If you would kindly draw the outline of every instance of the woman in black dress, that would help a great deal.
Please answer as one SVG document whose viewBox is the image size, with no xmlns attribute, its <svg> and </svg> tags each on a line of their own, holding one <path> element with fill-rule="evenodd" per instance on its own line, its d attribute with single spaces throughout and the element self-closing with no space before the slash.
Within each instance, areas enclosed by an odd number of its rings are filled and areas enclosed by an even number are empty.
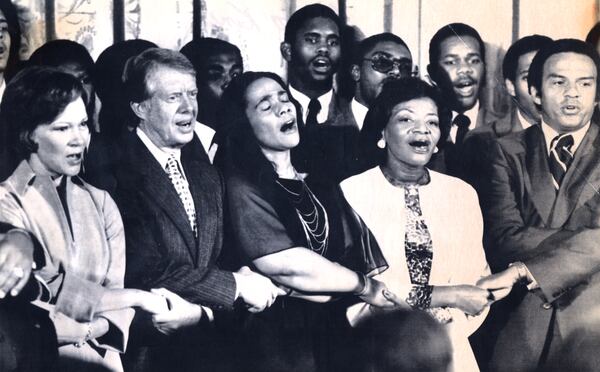
<svg viewBox="0 0 600 372">
<path fill-rule="evenodd" d="M 366 227 L 345 201 L 336 182 L 314 169 L 309 175 L 296 173 L 290 150 L 299 144 L 301 130 L 298 126 L 295 105 L 291 100 L 285 84 L 276 74 L 262 72 L 247 72 L 231 83 L 223 97 L 223 124 L 227 124 L 226 139 L 220 161 L 226 180 L 231 226 L 243 264 L 248 264 L 289 290 L 289 296 L 278 299 L 274 305 L 263 313 L 251 315 L 245 325 L 248 339 L 249 370 L 322 371 L 333 370 L 333 352 L 340 348 L 347 323 L 345 317 L 345 304 L 352 299 L 360 299 L 378 307 L 396 307 L 384 284 L 369 277 L 387 268 L 377 245 Z"/>
</svg>

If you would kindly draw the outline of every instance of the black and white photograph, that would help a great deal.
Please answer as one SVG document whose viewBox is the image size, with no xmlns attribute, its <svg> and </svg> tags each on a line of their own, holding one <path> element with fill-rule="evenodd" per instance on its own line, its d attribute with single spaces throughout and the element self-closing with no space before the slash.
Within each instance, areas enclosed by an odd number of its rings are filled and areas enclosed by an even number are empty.
<svg viewBox="0 0 600 372">
<path fill-rule="evenodd" d="M 0 372 L 600 372 L 600 0 L 0 0 Z"/>
</svg>

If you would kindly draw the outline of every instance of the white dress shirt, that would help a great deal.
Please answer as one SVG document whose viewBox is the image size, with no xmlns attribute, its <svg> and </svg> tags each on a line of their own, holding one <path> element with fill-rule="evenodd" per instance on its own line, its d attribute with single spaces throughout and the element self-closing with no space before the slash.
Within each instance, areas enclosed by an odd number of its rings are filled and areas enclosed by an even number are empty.
<svg viewBox="0 0 600 372">
<path fill-rule="evenodd" d="M 181 164 L 181 149 L 161 148 L 155 145 L 152 141 L 146 134 L 146 133 L 138 127 L 136 129 L 136 134 L 160 165 L 162 169 L 166 172 L 166 168 L 168 160 L 172 154 L 174 154 L 183 177 L 186 179 L 185 173 Z"/>
<path fill-rule="evenodd" d="M 551 150 L 550 146 L 552 141 L 552 140 L 560 134 L 556 131 L 542 119 L 541 128 L 543 132 L 545 140 L 548 156 Z M 573 155 L 581 143 L 590 126 L 590 121 L 587 124 L 573 132 L 570 132 L 573 138 L 574 143 L 570 150 Z"/>
<path fill-rule="evenodd" d="M 517 118 L 523 130 L 524 130 L 530 127 L 532 124 L 526 120 L 524 116 L 522 115 L 520 110 L 518 109 L 516 109 L 517 113 Z"/>
<path fill-rule="evenodd" d="M 330 89 L 329 91 L 322 95 L 318 97 L 318 100 L 321 105 L 321 109 L 317 116 L 317 120 L 319 124 L 326 122 L 328 118 L 328 113 L 330 104 L 333 97 L 333 89 Z M 303 122 L 307 122 L 306 121 L 308 113 L 308 107 L 310 102 L 310 98 L 304 94 L 295 89 L 289 84 L 289 89 L 292 97 L 298 101 L 302 108 L 302 114 Z"/>
<path fill-rule="evenodd" d="M 369 109 L 354 98 L 353 98 L 351 102 L 351 110 L 356 122 L 359 129 L 360 130 L 362 129 L 364 122 L 364 120 L 367 114 Z"/>
<path fill-rule="evenodd" d="M 214 136 L 216 132 L 210 127 L 197 121 L 196 122 L 194 130 L 196 134 L 199 138 L 202 145 L 209 158 L 210 163 L 213 164 L 214 157 L 218 148 L 218 144 L 213 142 Z"/>
</svg>

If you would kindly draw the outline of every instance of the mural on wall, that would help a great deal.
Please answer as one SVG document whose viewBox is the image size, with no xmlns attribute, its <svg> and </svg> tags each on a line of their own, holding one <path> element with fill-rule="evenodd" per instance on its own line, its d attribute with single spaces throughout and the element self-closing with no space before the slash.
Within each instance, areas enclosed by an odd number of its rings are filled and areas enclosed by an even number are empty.
<svg viewBox="0 0 600 372">
<path fill-rule="evenodd" d="M 19 52 L 20 58 L 23 60 L 27 60 L 34 50 L 40 46 L 46 41 L 45 30 L 46 26 L 44 4 L 44 0 L 15 0 L 14 3 L 17 9 L 21 31 L 21 48 Z"/>
<path fill-rule="evenodd" d="M 113 5 L 111 0 L 55 0 L 55 25 L 56 37 L 60 39 L 68 39 L 76 41 L 85 46 L 93 57 L 95 58 L 107 47 L 113 43 L 112 25 L 113 13 Z"/>
<path fill-rule="evenodd" d="M 184 45 L 192 39 L 193 23 L 193 0 L 179 0 L 161 1 L 159 7 L 157 0 L 125 0 L 125 38 L 128 39 L 140 38 L 149 40 L 155 43 L 161 47 L 178 50 Z"/>
<path fill-rule="evenodd" d="M 257 0 L 253 1 L 251 5 L 242 1 L 211 1 L 203 0 L 201 9 L 202 17 L 202 35 L 226 40 L 238 46 L 243 55 L 245 70 L 272 71 L 284 76 L 284 62 L 279 51 L 279 45 L 283 41 L 285 24 L 288 16 L 289 1 Z"/>
<path fill-rule="evenodd" d="M 125 19 L 125 39 L 136 39 L 140 38 L 141 30 L 141 23 L 140 25 L 141 13 L 140 0 L 126 0 L 124 7 Z"/>
</svg>

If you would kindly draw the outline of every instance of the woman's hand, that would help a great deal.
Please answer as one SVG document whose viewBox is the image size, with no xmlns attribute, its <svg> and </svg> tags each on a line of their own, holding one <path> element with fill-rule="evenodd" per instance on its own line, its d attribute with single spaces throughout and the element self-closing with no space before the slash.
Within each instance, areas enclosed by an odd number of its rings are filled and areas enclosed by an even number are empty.
<svg viewBox="0 0 600 372">
<path fill-rule="evenodd" d="M 386 284 L 373 278 L 367 278 L 365 283 L 364 294 L 359 296 L 360 299 L 373 306 L 390 309 L 401 307 L 409 307 L 404 301 L 397 298 L 393 293 L 388 290 Z"/>
<path fill-rule="evenodd" d="M 152 292 L 139 291 L 139 299 L 138 306 L 143 310 L 152 314 L 159 314 L 164 313 L 169 311 L 168 301 L 165 297 L 160 294 Z"/>
<path fill-rule="evenodd" d="M 2 298 L 8 293 L 16 297 L 26 284 L 29 279 L 33 265 L 33 243 L 26 232 L 18 230 L 11 230 L 0 239 L 0 298 Z"/>
<path fill-rule="evenodd" d="M 152 317 L 154 326 L 161 332 L 167 335 L 171 334 L 180 329 L 196 325 L 200 320 L 202 316 L 203 310 L 201 306 L 189 302 L 178 295 L 164 288 L 152 289 L 152 293 L 159 296 L 168 302 L 169 308 L 167 312 L 156 314 Z"/>
<path fill-rule="evenodd" d="M 490 294 L 488 290 L 471 285 L 457 285 L 453 286 L 435 286 L 432 295 L 432 306 L 445 306 L 457 308 L 469 315 L 477 315 L 483 311 L 487 306 L 493 302 L 493 298 L 490 298 Z"/>
</svg>

